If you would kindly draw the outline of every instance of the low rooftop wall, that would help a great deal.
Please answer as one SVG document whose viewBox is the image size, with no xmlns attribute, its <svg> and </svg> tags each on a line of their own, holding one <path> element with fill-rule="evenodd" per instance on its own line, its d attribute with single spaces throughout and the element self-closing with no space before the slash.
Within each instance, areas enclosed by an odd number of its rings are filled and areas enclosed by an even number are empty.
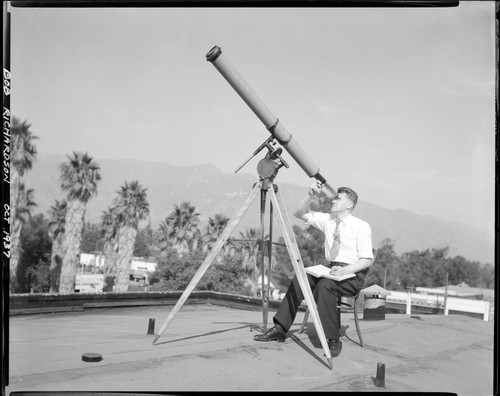
<svg viewBox="0 0 500 396">
<path fill-rule="evenodd" d="M 164 292 L 134 292 L 118 293 L 114 292 L 94 293 L 45 294 L 14 294 L 9 296 L 10 310 L 10 316 L 63 312 L 81 312 L 85 309 L 119 307 L 164 305 L 175 305 L 183 291 L 166 291 Z M 262 306 L 262 299 L 253 297 L 208 291 L 193 291 L 184 304 L 215 304 L 244 309 L 252 309 L 259 310 Z M 269 300 L 269 307 L 277 308 L 280 302 L 276 300 Z"/>
</svg>

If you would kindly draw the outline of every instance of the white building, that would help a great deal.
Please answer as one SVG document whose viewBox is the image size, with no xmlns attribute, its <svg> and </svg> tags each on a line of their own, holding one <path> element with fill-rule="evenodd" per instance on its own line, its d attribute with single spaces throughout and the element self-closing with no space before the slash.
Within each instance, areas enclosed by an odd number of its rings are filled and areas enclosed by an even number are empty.
<svg viewBox="0 0 500 396">
<path fill-rule="evenodd" d="M 134 257 L 132 260 L 130 270 L 130 275 L 136 280 L 143 281 L 148 284 L 149 275 L 155 271 L 158 263 L 139 257 Z M 104 268 L 106 259 L 105 255 L 97 255 L 93 254 L 81 253 L 80 256 L 80 263 L 82 272 L 82 276 L 86 272 L 88 272 L 88 267 L 92 267 L 97 269 Z M 85 286 L 86 289 L 89 288 Z"/>
<path fill-rule="evenodd" d="M 279 288 L 273 283 L 272 278 L 270 284 L 270 298 L 274 299 L 275 300 L 281 300 L 285 294 L 280 292 Z M 258 277 L 257 286 L 257 296 L 260 297 L 262 292 L 262 277 L 260 276 Z M 264 275 L 264 289 L 267 289 L 268 281 L 268 279 L 266 275 Z"/>
<path fill-rule="evenodd" d="M 106 277 L 102 274 L 77 274 L 75 284 L 75 292 L 88 293 L 96 292 L 97 293 L 103 292 L 105 282 L 104 278 Z"/>
</svg>

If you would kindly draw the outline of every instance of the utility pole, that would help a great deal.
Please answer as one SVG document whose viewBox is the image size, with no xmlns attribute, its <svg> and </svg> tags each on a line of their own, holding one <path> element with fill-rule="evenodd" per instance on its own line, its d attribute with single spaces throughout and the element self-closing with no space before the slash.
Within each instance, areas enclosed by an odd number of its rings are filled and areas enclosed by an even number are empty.
<svg viewBox="0 0 500 396">
<path fill-rule="evenodd" d="M 448 291 L 448 272 L 446 272 L 445 288 L 444 299 L 444 315 L 447 315 L 448 313 L 447 305 Z"/>
</svg>

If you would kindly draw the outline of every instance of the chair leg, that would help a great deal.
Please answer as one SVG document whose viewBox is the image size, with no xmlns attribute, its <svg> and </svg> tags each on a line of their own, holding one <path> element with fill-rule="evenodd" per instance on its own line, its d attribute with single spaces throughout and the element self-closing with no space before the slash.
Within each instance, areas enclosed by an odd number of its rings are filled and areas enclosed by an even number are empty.
<svg viewBox="0 0 500 396">
<path fill-rule="evenodd" d="M 360 343 L 361 347 L 364 347 L 364 345 L 359 325 L 357 307 L 357 297 L 354 302 L 354 306 L 353 308 L 355 324 L 356 329 L 357 333 Z M 308 319 L 309 313 L 309 309 L 307 308 L 300 328 L 298 332 L 299 334 L 303 333 L 306 324 Z M 339 298 L 339 303 L 337 307 L 337 316 L 340 330 L 342 329 L 341 322 L 341 311 L 340 300 Z"/>
<path fill-rule="evenodd" d="M 356 329 L 360 343 L 361 347 L 364 347 L 363 341 L 360 330 L 359 326 L 357 310 L 357 297 L 354 302 L 354 317 Z"/>
<path fill-rule="evenodd" d="M 308 319 L 309 313 L 309 309 L 307 308 L 305 313 L 303 321 L 300 328 L 298 332 L 300 335 L 303 332 Z"/>
<path fill-rule="evenodd" d="M 341 316 L 342 307 L 341 305 L 342 298 L 340 295 L 338 295 L 337 300 L 337 308 L 336 306 L 337 312 L 336 310 L 338 326 L 339 330 L 339 334 L 340 336 L 344 336 L 345 334 L 345 330 L 343 335 L 342 333 Z"/>
</svg>

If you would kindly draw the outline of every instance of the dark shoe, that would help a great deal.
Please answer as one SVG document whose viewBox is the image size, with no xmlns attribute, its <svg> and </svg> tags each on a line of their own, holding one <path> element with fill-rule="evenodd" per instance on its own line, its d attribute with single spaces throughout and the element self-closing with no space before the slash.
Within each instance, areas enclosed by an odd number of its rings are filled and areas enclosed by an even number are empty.
<svg viewBox="0 0 500 396">
<path fill-rule="evenodd" d="M 267 342 L 272 341 L 285 342 L 285 333 L 277 329 L 275 325 L 273 327 L 265 332 L 265 333 L 254 336 L 254 340 L 258 341 Z"/>
<path fill-rule="evenodd" d="M 332 340 L 328 340 L 328 344 L 330 351 L 331 356 L 333 357 L 337 357 L 340 353 L 342 349 L 342 342 L 338 340 L 330 339 Z"/>
</svg>

